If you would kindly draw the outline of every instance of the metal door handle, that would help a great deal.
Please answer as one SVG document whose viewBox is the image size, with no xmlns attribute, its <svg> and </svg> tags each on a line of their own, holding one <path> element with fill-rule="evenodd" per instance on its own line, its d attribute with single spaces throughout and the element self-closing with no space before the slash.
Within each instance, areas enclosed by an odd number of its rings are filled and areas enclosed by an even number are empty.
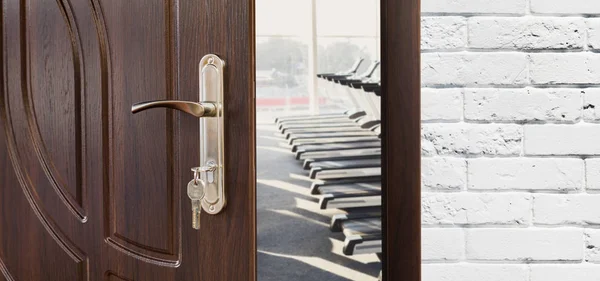
<svg viewBox="0 0 600 281">
<path fill-rule="evenodd" d="M 189 184 L 195 183 L 191 190 L 193 194 L 190 198 L 195 205 L 194 210 L 194 228 L 199 228 L 199 215 L 200 209 L 197 205 L 198 201 L 201 205 L 201 209 L 208 213 L 214 215 L 220 213 L 226 205 L 225 183 L 224 142 L 225 135 L 224 110 L 224 73 L 225 62 L 216 55 L 209 54 L 203 57 L 199 64 L 199 102 L 167 100 L 142 102 L 133 105 L 131 110 L 134 114 L 148 109 L 162 107 L 174 109 L 182 111 L 200 119 L 199 133 L 200 155 L 199 168 L 191 169 L 196 172 L 194 178 Z M 201 190 L 197 190 L 198 182 L 202 182 Z M 211 169 L 203 169 L 209 167 Z"/>
<path fill-rule="evenodd" d="M 201 103 L 185 101 L 167 100 L 160 100 L 158 101 L 150 101 L 137 103 L 133 105 L 131 110 L 134 114 L 148 109 L 162 107 L 174 109 L 184 112 L 196 117 L 217 117 L 217 111 L 218 107 L 215 103 L 207 102 L 199 102 Z"/>
</svg>

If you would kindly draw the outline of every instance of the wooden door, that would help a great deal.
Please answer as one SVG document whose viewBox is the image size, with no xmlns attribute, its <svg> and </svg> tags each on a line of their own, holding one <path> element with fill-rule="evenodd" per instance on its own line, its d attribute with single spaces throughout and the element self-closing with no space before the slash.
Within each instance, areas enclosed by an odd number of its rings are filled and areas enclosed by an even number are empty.
<svg viewBox="0 0 600 281">
<path fill-rule="evenodd" d="M 108 281 L 197 280 L 254 280 L 255 261 L 254 156 L 254 7 L 251 0 L 206 0 L 190 1 L 168 0 L 3 0 L 2 5 L 1 33 L 2 65 L 0 111 L 0 280 L 37 281 L 104 280 Z M 224 212 L 214 217 L 203 213 L 201 231 L 191 228 L 191 205 L 184 188 L 192 176 L 189 168 L 199 166 L 198 119 L 162 108 L 133 116 L 129 109 L 134 102 L 163 99 L 198 101 L 198 61 L 209 52 L 217 54 L 227 62 L 225 75 L 226 128 L 225 137 L 228 204 Z"/>
</svg>

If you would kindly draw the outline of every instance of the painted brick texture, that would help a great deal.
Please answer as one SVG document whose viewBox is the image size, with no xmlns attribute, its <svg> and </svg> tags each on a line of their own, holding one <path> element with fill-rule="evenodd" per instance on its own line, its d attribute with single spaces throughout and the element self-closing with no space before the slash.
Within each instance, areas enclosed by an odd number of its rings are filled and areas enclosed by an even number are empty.
<svg viewBox="0 0 600 281">
<path fill-rule="evenodd" d="M 423 280 L 428 281 L 514 281 L 600 281 L 600 1 L 582 0 L 422 0 L 422 170 Z"/>
</svg>

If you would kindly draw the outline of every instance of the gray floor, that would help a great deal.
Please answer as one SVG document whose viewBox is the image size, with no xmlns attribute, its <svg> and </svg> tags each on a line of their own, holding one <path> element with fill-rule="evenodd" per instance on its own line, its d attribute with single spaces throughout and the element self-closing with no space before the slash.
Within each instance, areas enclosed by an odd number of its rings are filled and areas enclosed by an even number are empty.
<svg viewBox="0 0 600 281">
<path fill-rule="evenodd" d="M 328 228 L 332 214 L 343 212 L 339 210 L 323 211 L 317 207 L 318 198 L 309 194 L 310 182 L 304 178 L 306 172 L 294 158 L 289 149 L 280 146 L 283 140 L 275 136 L 276 130 L 271 118 L 266 118 L 271 122 L 259 121 L 257 128 L 257 173 L 258 203 L 258 281 L 283 280 L 287 281 L 300 280 L 377 280 L 381 265 L 375 255 L 344 256 L 341 251 L 344 237 L 341 233 L 331 233 Z"/>
</svg>

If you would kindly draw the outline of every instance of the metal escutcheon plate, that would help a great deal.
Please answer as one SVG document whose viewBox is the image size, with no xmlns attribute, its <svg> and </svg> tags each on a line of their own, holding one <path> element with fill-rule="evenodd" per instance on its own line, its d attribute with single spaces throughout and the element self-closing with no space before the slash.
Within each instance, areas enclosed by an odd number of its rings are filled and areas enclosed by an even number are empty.
<svg viewBox="0 0 600 281">
<path fill-rule="evenodd" d="M 225 62 L 216 55 L 210 54 L 203 57 L 199 64 L 199 101 L 214 102 L 217 106 L 217 116 L 210 118 L 200 118 L 200 166 L 206 166 L 210 163 L 216 163 L 216 169 L 210 173 L 203 173 L 203 179 L 206 184 L 205 196 L 202 201 L 202 208 L 206 213 L 215 215 L 221 212 L 226 205 L 225 180 L 224 145 L 225 125 L 225 104 L 223 99 L 224 95 L 224 72 Z"/>
</svg>

